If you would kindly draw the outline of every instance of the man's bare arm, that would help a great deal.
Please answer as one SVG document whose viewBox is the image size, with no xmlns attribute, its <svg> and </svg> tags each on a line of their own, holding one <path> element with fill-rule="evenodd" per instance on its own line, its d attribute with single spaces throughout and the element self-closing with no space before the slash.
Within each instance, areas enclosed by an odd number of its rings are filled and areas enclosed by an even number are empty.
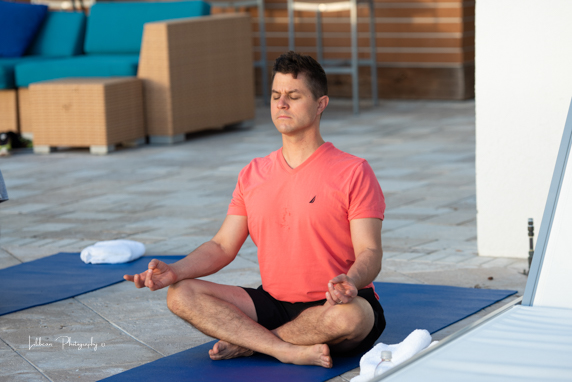
<svg viewBox="0 0 572 382">
<path fill-rule="evenodd" d="M 382 220 L 374 218 L 366 218 L 364 219 L 357 219 L 350 221 L 350 227 L 353 246 L 356 256 L 356 260 L 346 275 L 340 275 L 331 280 L 328 286 L 329 292 L 326 293 L 326 298 L 331 304 L 351 302 L 357 295 L 357 291 L 374 281 L 381 269 L 382 252 L 381 237 Z"/>
<path fill-rule="evenodd" d="M 158 290 L 181 280 L 206 276 L 216 272 L 233 261 L 248 235 L 247 218 L 244 216 L 228 215 L 216 235 L 209 241 L 201 245 L 187 256 L 174 264 L 168 265 L 154 258 L 149 264 L 148 270 L 142 273 L 134 275 L 125 275 L 124 279 L 134 282 L 137 288 L 147 287 L 152 290 Z"/>
</svg>

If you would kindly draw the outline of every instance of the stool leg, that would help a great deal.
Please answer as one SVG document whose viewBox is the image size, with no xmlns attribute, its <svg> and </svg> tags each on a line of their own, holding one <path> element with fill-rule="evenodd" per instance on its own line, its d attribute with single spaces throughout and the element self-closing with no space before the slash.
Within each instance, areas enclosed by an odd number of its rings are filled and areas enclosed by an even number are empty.
<svg viewBox="0 0 572 382">
<path fill-rule="evenodd" d="M 357 0 L 351 0 L 350 18 L 351 24 L 351 44 L 352 46 L 351 51 L 352 57 L 351 61 L 352 77 L 352 86 L 353 108 L 354 114 L 359 114 L 359 94 L 358 71 L 358 50 L 357 27 Z"/>
<path fill-rule="evenodd" d="M 319 9 L 316 13 L 316 30 L 317 52 L 317 61 L 323 65 L 324 65 L 323 60 L 323 39 L 322 32 L 321 13 Z"/>
<path fill-rule="evenodd" d="M 268 76 L 267 57 L 266 47 L 265 30 L 265 19 L 264 0 L 258 0 L 259 23 L 261 58 L 262 88 L 262 92 L 265 104 L 267 105 L 270 103 L 269 96 Z"/>
<path fill-rule="evenodd" d="M 293 0 L 288 0 L 287 4 L 288 10 L 289 29 L 288 27 L 289 35 L 289 50 L 294 52 L 295 48 L 295 40 L 294 19 Z"/>
<path fill-rule="evenodd" d="M 369 0 L 370 16 L 370 49 L 371 71 L 371 78 L 372 96 L 373 106 L 379 106 L 378 95 L 377 66 L 376 38 L 375 27 L 375 13 L 374 4 L 373 0 Z"/>
</svg>

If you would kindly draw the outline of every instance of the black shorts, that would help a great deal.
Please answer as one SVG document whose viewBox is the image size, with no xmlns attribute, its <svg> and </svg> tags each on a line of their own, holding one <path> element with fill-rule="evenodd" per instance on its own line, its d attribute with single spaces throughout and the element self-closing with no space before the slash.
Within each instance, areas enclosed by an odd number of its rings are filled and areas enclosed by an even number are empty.
<svg viewBox="0 0 572 382">
<path fill-rule="evenodd" d="M 260 286 L 256 289 L 250 288 L 243 288 L 249 295 L 254 303 L 258 319 L 258 323 L 269 330 L 275 329 L 293 320 L 303 311 L 311 307 L 322 305 L 326 302 L 326 299 L 312 302 L 299 302 L 293 303 L 281 301 L 274 298 Z M 366 288 L 358 291 L 358 295 L 366 300 L 372 307 L 374 314 L 374 324 L 372 329 L 365 339 L 355 348 L 348 352 L 344 352 L 343 355 L 353 355 L 363 353 L 371 349 L 375 342 L 382 333 L 386 325 L 383 309 L 378 301 L 372 288 Z"/>
</svg>

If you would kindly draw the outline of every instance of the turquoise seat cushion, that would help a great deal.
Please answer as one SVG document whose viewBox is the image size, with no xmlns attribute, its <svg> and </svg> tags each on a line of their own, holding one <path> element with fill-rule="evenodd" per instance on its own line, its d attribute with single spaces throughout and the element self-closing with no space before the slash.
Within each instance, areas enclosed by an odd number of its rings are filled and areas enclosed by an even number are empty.
<svg viewBox="0 0 572 382">
<path fill-rule="evenodd" d="M 35 82 L 70 77 L 99 77 L 122 76 L 136 76 L 139 58 L 139 55 L 86 55 L 60 59 L 52 59 L 40 62 L 33 62 L 20 64 L 16 66 L 16 85 L 19 87 L 26 87 Z"/>
<path fill-rule="evenodd" d="M 38 62 L 47 60 L 45 57 L 35 56 L 22 56 L 24 57 L 12 58 L 0 58 L 0 89 L 11 89 L 15 88 L 15 67 L 19 64 L 31 62 Z"/>
<path fill-rule="evenodd" d="M 204 16 L 210 14 L 210 5 L 202 1 L 181 1 L 179 2 L 123 2 L 95 3 L 91 8 L 87 23 L 87 28 L 84 49 L 84 53 L 107 54 L 128 53 L 139 54 L 141 44 L 144 24 L 149 22 L 191 17 Z"/>
<path fill-rule="evenodd" d="M 0 57 L 19 57 L 24 54 L 32 42 L 46 15 L 48 10 L 47 6 L 31 4 L 0 1 Z"/>
<path fill-rule="evenodd" d="M 48 13 L 36 37 L 31 46 L 26 54 L 50 57 L 67 57 L 81 54 L 83 50 L 83 46 L 85 31 L 86 18 L 83 12 L 48 12 Z"/>
</svg>

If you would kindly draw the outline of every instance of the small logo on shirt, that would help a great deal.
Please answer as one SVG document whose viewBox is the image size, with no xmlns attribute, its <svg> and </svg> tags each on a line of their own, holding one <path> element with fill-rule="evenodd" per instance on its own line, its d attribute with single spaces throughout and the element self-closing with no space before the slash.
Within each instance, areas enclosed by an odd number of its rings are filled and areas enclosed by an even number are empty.
<svg viewBox="0 0 572 382">
<path fill-rule="evenodd" d="M 314 196 L 309 203 L 314 203 L 316 199 L 316 196 Z"/>
</svg>

